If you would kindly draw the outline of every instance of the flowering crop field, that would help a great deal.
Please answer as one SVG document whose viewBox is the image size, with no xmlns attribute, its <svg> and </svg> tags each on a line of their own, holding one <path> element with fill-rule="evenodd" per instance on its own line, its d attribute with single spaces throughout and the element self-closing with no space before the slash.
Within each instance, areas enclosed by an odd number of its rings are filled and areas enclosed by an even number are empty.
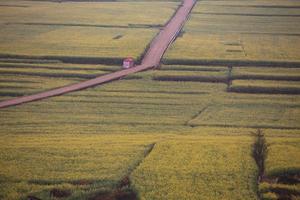
<svg viewBox="0 0 300 200">
<path fill-rule="evenodd" d="M 98 62 L 104 63 L 118 62 L 123 58 L 129 56 L 139 60 L 152 39 L 173 14 L 178 5 L 178 2 L 169 2 L 162 4 L 162 2 L 68 2 L 61 3 L 57 2 L 45 2 L 23 1 L 14 0 L 8 3 L 0 2 L 0 39 L 0 53 L 1 57 L 35 57 L 43 59 L 45 56 L 64 59 L 74 62 L 74 58 L 85 58 L 85 62 L 97 58 Z M 122 15 L 118 14 L 122 8 Z"/>
<path fill-rule="evenodd" d="M 295 136 L 275 138 L 273 137 L 267 137 L 268 149 L 268 154 L 266 160 L 266 174 L 267 178 L 259 184 L 259 190 L 262 199 L 278 199 L 284 197 L 286 198 L 297 199 L 299 195 L 300 189 L 298 181 L 299 181 L 299 176 L 298 176 L 300 168 L 299 167 L 300 165 L 298 157 L 300 156 L 300 150 L 299 152 L 300 144 L 300 139 L 296 134 Z"/>
<path fill-rule="evenodd" d="M 0 109 L 0 199 L 11 200 L 27 199 L 106 200 L 138 199 L 145 200 L 175 199 L 208 200 L 223 199 L 227 200 L 288 199 L 299 199 L 299 191 L 300 77 L 299 29 L 300 3 L 294 0 L 212 1 L 198 1 L 184 29 L 164 57 L 164 64 L 153 70 L 130 75 L 121 79 L 91 88 L 22 105 Z M 31 94 L 75 83 L 119 70 L 124 57 L 133 56 L 138 62 L 152 39 L 169 19 L 179 5 L 180 1 L 123 1 L 79 2 L 25 1 L 13 0 L 8 2 L 0 0 L 0 100 Z M 253 135 L 259 128 L 264 133 L 268 147 L 263 180 L 258 183 L 258 167 L 253 156 L 255 139 Z"/>
<path fill-rule="evenodd" d="M 71 191 L 70 199 L 78 199 L 114 189 L 126 174 L 130 177 L 131 186 L 140 199 L 177 199 L 175 197 L 195 199 L 257 199 L 255 186 L 257 169 L 251 154 L 253 139 L 250 134 L 259 127 L 274 140 L 287 137 L 296 137 L 299 133 L 299 119 L 298 115 L 299 99 L 298 95 L 227 93 L 227 84 L 220 82 L 160 80 L 155 79 L 160 76 L 190 76 L 194 70 L 196 76 L 211 77 L 211 75 L 226 76 L 228 69 L 223 67 L 210 68 L 206 66 L 173 66 L 162 66 L 160 70 L 145 72 L 133 75 L 134 79 L 125 79 L 88 89 L 36 102 L 0 110 L 1 127 L 0 134 L 3 138 L 1 158 L 2 168 L 18 175 L 21 166 L 26 166 L 26 176 L 17 182 L 14 176 L 3 176 L 4 194 L 12 198 L 28 194 L 47 199 L 51 190 L 58 188 Z M 59 167 L 46 166 L 40 170 L 50 170 L 48 174 L 42 175 L 36 169 L 44 162 L 53 163 Z M 92 184 L 78 185 L 72 183 L 82 179 L 96 182 Z M 150 144 L 155 144 L 148 156 L 143 156 Z M 115 166 L 119 156 L 127 160 Z M 114 70 L 114 67 L 98 66 L 100 68 Z M 55 177 L 59 171 L 61 175 L 60 182 Z M 298 163 L 290 161 L 293 167 L 299 167 Z M 104 181 L 103 176 L 109 176 L 108 181 Z M 274 157 L 272 151 L 271 145 L 270 158 Z M 271 162 L 275 168 L 277 160 Z M 46 181 L 47 185 L 37 184 Z M 28 158 L 31 162 L 25 160 L 19 158 Z M 67 161 L 72 154 L 72 161 Z M 11 162 L 16 166 L 12 169 Z M 31 167 L 32 160 L 36 161 Z M 40 181 L 32 183 L 36 179 Z"/>
<path fill-rule="evenodd" d="M 28 134 L 24 135 L 1 135 L 0 156 L 0 166 L 1 170 L 0 175 L 0 197 L 7 200 L 24 199 L 29 195 L 34 195 L 44 199 L 53 199 L 49 196 L 49 192 L 52 188 L 70 190 L 72 199 L 85 199 L 97 192 L 102 191 L 109 191 L 139 163 L 144 158 L 144 153 L 153 140 L 154 136 L 132 136 L 114 135 L 112 141 L 112 136 L 108 135 L 70 135 L 66 134 L 60 135 L 37 135 Z"/>
<path fill-rule="evenodd" d="M 296 1 L 275 0 L 277 1 L 253 1 L 249 2 L 239 1 L 198 1 L 192 12 L 191 17 L 186 25 L 182 34 L 171 47 L 164 58 L 165 63 L 200 63 L 206 60 L 227 60 L 260 61 L 300 61 L 300 53 L 299 49 L 300 41 L 299 36 L 300 32 L 299 7 L 300 3 Z"/>
<path fill-rule="evenodd" d="M 152 152 L 134 172 L 132 175 L 133 184 L 140 193 L 141 199 L 201 199 L 205 200 L 212 199 L 256 199 L 255 188 L 256 165 L 251 157 L 251 145 L 252 141 L 250 137 L 241 136 L 235 137 L 190 136 L 178 136 L 156 144 L 155 148 Z"/>
</svg>

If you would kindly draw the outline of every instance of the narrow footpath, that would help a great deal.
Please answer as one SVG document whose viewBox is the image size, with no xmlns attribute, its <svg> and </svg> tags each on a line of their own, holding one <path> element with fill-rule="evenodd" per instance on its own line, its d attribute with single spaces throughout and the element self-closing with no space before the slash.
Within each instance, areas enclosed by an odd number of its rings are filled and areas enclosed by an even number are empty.
<svg viewBox="0 0 300 200">
<path fill-rule="evenodd" d="M 51 97 L 56 96 L 75 91 L 84 89 L 115 80 L 124 77 L 128 75 L 150 69 L 159 66 L 161 60 L 165 52 L 172 43 L 174 41 L 184 25 L 192 9 L 196 2 L 196 0 L 183 0 L 181 5 L 173 16 L 166 25 L 153 40 L 140 65 L 135 67 L 123 70 L 100 76 L 96 78 L 74 84 L 51 90 L 31 95 L 16 98 L 7 100 L 0 102 L 0 108 L 3 108 L 16 105 L 39 100 Z"/>
</svg>

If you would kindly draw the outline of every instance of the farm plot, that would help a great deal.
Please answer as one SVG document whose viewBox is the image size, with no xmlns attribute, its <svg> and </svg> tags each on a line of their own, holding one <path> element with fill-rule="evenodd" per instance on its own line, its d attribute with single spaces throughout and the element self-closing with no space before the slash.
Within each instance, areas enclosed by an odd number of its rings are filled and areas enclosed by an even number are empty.
<svg viewBox="0 0 300 200">
<path fill-rule="evenodd" d="M 165 70 L 151 71 L 133 75 L 127 79 L 72 93 L 65 95 L 6 109 L 1 109 L 1 133 L 42 133 L 80 133 L 84 132 L 95 133 L 146 133 L 155 131 L 167 133 L 174 132 L 189 132 L 197 126 L 223 127 L 264 128 L 299 128 L 299 97 L 292 95 L 264 95 L 232 93 L 226 93 L 227 85 L 223 83 L 212 83 L 201 80 L 190 81 L 158 80 L 154 77 L 174 75 L 195 76 L 192 72 L 209 80 L 213 74 L 217 73 L 219 77 L 224 77 L 228 70 L 222 67 L 210 68 L 205 67 L 175 66 L 173 71 L 169 65 Z"/>
<path fill-rule="evenodd" d="M 150 42 L 157 32 L 156 30 L 146 29 L 127 29 L 113 28 L 77 27 L 42 26 L 11 25 L 3 27 L 0 31 L 1 39 L 0 51 L 3 57 L 8 56 L 14 57 L 16 55 L 21 55 L 21 57 L 43 57 L 47 56 L 54 59 L 63 59 L 72 62 L 78 62 L 79 58 L 86 57 L 99 58 L 98 62 L 118 63 L 120 64 L 123 57 L 132 56 L 138 60 Z M 124 37 L 118 39 L 114 39 L 120 35 L 124 35 Z M 72 57 L 77 57 L 77 59 L 72 60 Z M 88 62 L 94 62 L 87 59 Z M 136 37 L 137 34 L 141 36 Z"/>
<path fill-rule="evenodd" d="M 169 66 L 162 66 L 160 71 L 145 72 L 129 76 L 129 78 L 65 95 L 0 110 L 0 198 L 11 200 L 25 198 L 30 195 L 45 199 L 57 198 L 57 193 L 65 195 L 66 199 L 102 199 L 120 189 L 125 193 L 135 190 L 141 199 L 258 199 L 256 182 L 257 168 L 251 154 L 253 138 L 248 134 L 256 128 L 263 128 L 271 145 L 267 165 L 267 174 L 298 170 L 299 144 L 298 140 L 300 112 L 299 95 L 227 93 L 229 79 L 237 75 L 265 75 L 277 77 L 294 76 L 290 73 L 298 73 L 296 68 L 291 72 L 284 69 L 254 71 L 216 66 Z M 120 18 L 111 24 L 107 22 L 112 15 L 120 15 L 113 3 L 69 4 L 71 10 L 66 11 L 65 19 L 58 19 L 62 16 L 57 3 L 47 3 L 51 9 L 41 20 L 30 25 L 32 18 L 25 18 L 30 13 L 39 15 L 47 7 L 45 2 L 22 2 L 37 5 L 37 13 L 31 12 L 36 8 L 28 6 L 28 11 L 22 11 L 23 22 L 17 24 L 13 15 L 1 28 L 0 32 L 7 34 L 14 33 L 19 38 L 10 43 L 16 46 L 20 43 L 20 49 L 8 49 L 7 54 L 22 52 L 23 58 L 37 58 L 44 55 L 80 63 L 87 57 L 93 63 L 91 56 L 111 62 L 129 54 L 138 58 L 164 21 L 156 14 L 164 9 L 155 7 L 153 3 L 132 1 L 123 3 L 129 22 Z M 222 30 L 211 37 L 223 37 L 226 53 L 215 51 L 221 58 L 232 59 L 298 59 L 299 52 L 296 47 L 298 30 L 297 14 L 298 10 L 293 8 L 290 14 L 286 9 L 298 3 L 294 1 L 262 1 L 199 1 L 211 12 L 218 7 L 220 12 L 233 7 L 238 19 L 241 12 L 257 12 L 253 18 L 246 16 L 239 21 L 227 14 L 204 14 L 208 22 L 205 27 L 210 31 Z M 4 59 L 0 65 L 0 91 L 3 98 L 30 93 L 79 81 L 97 75 L 116 70 L 116 66 L 87 65 L 54 63 L 37 59 L 17 60 Z M 126 4 L 132 5 L 142 11 L 138 23 L 132 22 Z M 209 49 L 205 59 L 216 58 L 213 51 L 218 42 L 214 41 L 203 47 Z M 222 20 L 217 20 L 215 25 L 210 23 L 211 15 L 221 16 L 226 23 L 219 29 L 214 26 L 222 24 Z M 266 37 L 264 49 L 258 49 L 253 42 L 261 42 L 256 35 Z M 236 43 L 235 34 L 253 37 L 247 45 L 241 39 Z M 143 7 L 150 4 L 150 15 L 156 15 L 154 19 L 145 20 L 141 15 L 148 14 Z M 104 5 L 103 23 L 98 23 L 101 13 L 97 12 L 98 4 Z M 255 27 L 259 33 L 248 32 L 243 24 L 247 22 Z M 202 59 L 195 44 L 191 59 Z M 278 33 L 280 28 L 289 28 L 287 21 L 290 21 L 292 35 L 286 32 Z M 264 15 L 277 15 L 266 8 L 277 8 L 279 14 L 293 16 L 260 16 Z M 195 31 L 194 36 L 203 35 L 203 41 L 207 41 L 207 35 L 211 33 Z M 284 41 L 288 43 L 290 49 L 279 54 L 278 46 L 286 48 Z M 87 14 L 87 18 L 80 17 L 80 6 Z M 5 6 L 17 10 L 22 7 L 14 6 L 12 0 L 11 6 Z M 188 33 L 184 33 L 176 42 L 185 39 Z M 9 35 L 2 38 L 4 45 L 10 46 L 6 41 Z M 26 48 L 34 46 L 25 57 Z M 279 81 L 289 86 L 294 82 Z M 140 40 L 135 40 L 136 35 L 143 35 Z M 244 80 L 233 80 L 232 88 L 236 83 Z M 81 24 L 70 24 L 78 19 Z M 235 35 L 229 36 L 232 27 Z M 163 7 L 161 2 L 157 2 L 158 7 Z M 272 191 L 268 184 L 266 191 Z M 167 3 L 176 7 L 177 3 Z M 23 30 L 23 35 L 15 33 Z M 275 44 L 265 49 L 269 43 Z M 275 48 L 271 53 L 269 48 Z M 99 17 L 93 17 L 97 13 Z"/>
<path fill-rule="evenodd" d="M 266 163 L 266 170 L 267 176 L 271 177 L 273 176 L 277 176 L 281 174 L 298 173 L 299 173 L 300 169 L 300 160 L 298 159 L 300 155 L 300 138 L 296 137 L 279 138 L 273 137 L 267 137 L 267 142 L 269 145 L 269 149 L 267 158 Z"/>
<path fill-rule="evenodd" d="M 152 152 L 134 172 L 131 177 L 134 185 L 138 192 L 140 198 L 144 200 L 149 199 L 204 199 L 257 199 L 255 192 L 255 185 L 256 167 L 254 162 L 251 157 L 251 145 L 252 139 L 249 137 L 222 137 L 206 136 L 208 137 L 194 136 L 179 136 L 168 140 L 157 143 Z"/>
<path fill-rule="evenodd" d="M 174 12 L 177 6 L 178 2 L 165 2 L 162 7 L 162 2 L 126 2 L 74 3 L 34 2 L 15 1 L 7 4 L 20 5 L 18 6 L 0 6 L 1 13 L 0 36 L 0 51 L 1 57 L 35 58 L 46 59 L 56 59 L 71 62 L 121 63 L 122 58 L 131 56 L 139 60 L 152 39 L 163 25 L 167 22 Z M 119 12 L 121 7 L 124 11 L 120 16 Z M 149 15 L 153 16 L 151 19 Z"/>
<path fill-rule="evenodd" d="M 228 89 L 228 91 L 233 92 L 254 93 L 260 93 L 279 94 L 299 94 L 300 92 L 300 82 L 298 81 L 283 81 L 263 80 L 234 80 Z"/>
<path fill-rule="evenodd" d="M 1 127 L 0 132 L 0 167 L 4 173 L 0 175 L 1 195 L 8 199 L 17 199 L 23 195 L 34 195 L 46 200 L 54 189 L 71 192 L 71 199 L 81 199 L 114 191 L 124 177 L 131 173 L 131 189 L 135 189 L 141 199 L 179 199 L 191 198 L 212 199 L 256 199 L 255 179 L 257 170 L 254 161 L 251 157 L 251 145 L 254 139 L 248 135 L 258 125 L 274 135 L 287 136 L 299 134 L 299 97 L 295 95 L 267 95 L 227 93 L 227 85 L 223 83 L 175 81 L 156 81 L 154 77 L 170 74 L 192 76 L 193 73 L 207 77 L 216 74 L 221 77 L 228 73 L 227 68 L 221 67 L 193 66 L 162 66 L 161 70 L 145 72 L 133 75 L 138 79 L 121 80 L 65 95 L 0 110 Z M 65 67 L 71 70 L 84 68 L 93 71 L 96 65 L 63 65 L 61 70 L 66 71 Z M 46 66 L 56 71 L 55 64 L 38 64 L 37 72 Z M 113 66 L 99 66 L 99 71 L 115 70 Z M 145 151 L 155 142 L 154 147 L 150 154 L 144 159 Z M 283 127 L 291 130 L 272 131 Z M 132 170 L 142 161 L 137 170 Z M 35 64 L 25 64 L 34 68 Z M 254 116 L 258 113 L 263 116 Z"/>
<path fill-rule="evenodd" d="M 44 199 L 52 199 L 59 194 L 65 194 L 63 197 L 70 199 L 86 199 L 100 193 L 110 192 L 118 185 L 120 181 L 130 173 L 136 166 L 140 162 L 144 159 L 145 152 L 149 150 L 149 146 L 155 137 L 151 136 L 97 135 L 75 135 L 61 134 L 62 135 L 29 134 L 25 135 L 1 135 L 0 156 L 0 197 L 7 200 L 24 199 L 29 195 Z M 53 192 L 58 190 L 60 193 Z"/>
<path fill-rule="evenodd" d="M 273 67 L 233 67 L 233 70 L 231 72 L 230 79 L 233 80 L 229 85 L 228 90 L 229 92 L 248 93 L 259 93 L 280 94 L 299 94 L 300 82 L 299 83 L 300 77 L 300 73 L 299 68 L 291 68 L 285 67 L 287 68 Z"/>
<path fill-rule="evenodd" d="M 0 100 L 8 99 L 8 98 L 31 94 L 44 91 L 45 90 L 63 86 L 81 81 L 89 78 L 93 78 L 100 75 L 112 72 L 119 69 L 121 67 L 98 65 L 87 65 L 73 64 L 53 63 L 49 63 L 45 64 L 41 63 L 26 64 L 22 63 L 0 63 Z"/>
<path fill-rule="evenodd" d="M 299 36 L 300 32 L 299 25 L 300 11 L 298 2 L 292 1 L 251 1 L 248 6 L 244 1 L 221 1 L 217 3 L 208 1 L 199 1 L 193 11 L 190 19 L 186 25 L 182 34 L 171 47 L 164 57 L 164 63 L 189 63 L 196 64 L 207 60 L 212 61 L 221 60 L 232 61 L 243 60 L 244 62 L 251 61 L 300 61 L 300 56 L 299 47 L 300 41 Z"/>
<path fill-rule="evenodd" d="M 259 191 L 263 199 L 278 199 L 282 198 L 293 199 L 298 199 L 300 195 L 299 181 L 300 167 L 299 157 L 300 149 L 300 141 L 298 137 L 288 137 L 282 138 L 267 137 L 268 149 L 268 153 L 266 161 L 266 177 L 264 181 L 259 185 Z"/>
<path fill-rule="evenodd" d="M 110 1 L 102 2 L 72 2 L 72 1 L 60 3 L 61 2 L 33 1 L 26 1 L 12 0 L 8 2 L 0 1 L 0 22 L 3 24 L 16 24 L 39 25 L 37 24 L 48 26 L 52 25 L 71 26 L 79 26 L 112 27 L 120 27 L 129 28 L 133 27 L 142 28 L 163 26 L 167 22 L 179 3 L 174 1 L 154 2 L 153 1 L 149 2 L 145 1 L 139 2 L 135 1 L 117 2 Z"/>
<path fill-rule="evenodd" d="M 190 82 L 188 81 L 195 82 L 208 82 L 223 83 L 227 83 L 228 81 L 228 68 L 222 67 L 214 67 L 213 69 L 209 67 L 205 66 L 198 66 L 194 67 L 188 66 L 174 66 L 168 67 L 162 66 L 162 70 L 154 72 L 153 74 L 153 78 L 154 80 L 165 81 L 183 81 Z"/>
<path fill-rule="evenodd" d="M 300 69 L 298 68 L 293 68 L 263 67 L 233 67 L 231 77 L 231 79 L 243 79 L 272 80 L 297 81 L 300 81 Z"/>
<path fill-rule="evenodd" d="M 207 83 L 180 83 L 175 85 L 171 83 L 140 79 L 138 80 L 124 80 L 83 91 L 73 93 L 38 102 L 31 103 L 24 105 L 1 110 L 1 132 L 27 133 L 39 133 L 43 132 L 54 133 L 79 133 L 83 132 L 96 133 L 110 132 L 124 133 L 133 131 L 136 132 L 149 132 L 166 130 L 166 132 L 183 129 L 187 121 L 207 104 L 210 96 L 209 91 L 216 91 L 221 89 L 225 89 L 223 85 Z M 40 125 L 35 127 L 32 123 Z M 173 85 L 172 91 L 168 90 Z M 29 115 L 31 117 L 24 117 Z"/>
<path fill-rule="evenodd" d="M 194 126 L 202 125 L 203 126 L 228 126 L 241 127 L 264 128 L 299 128 L 300 111 L 299 106 L 283 105 L 278 104 L 258 103 L 253 102 L 251 103 L 247 103 L 231 104 L 227 105 L 225 104 L 213 105 L 208 107 L 200 114 L 195 118 L 189 122 L 189 125 Z"/>
</svg>

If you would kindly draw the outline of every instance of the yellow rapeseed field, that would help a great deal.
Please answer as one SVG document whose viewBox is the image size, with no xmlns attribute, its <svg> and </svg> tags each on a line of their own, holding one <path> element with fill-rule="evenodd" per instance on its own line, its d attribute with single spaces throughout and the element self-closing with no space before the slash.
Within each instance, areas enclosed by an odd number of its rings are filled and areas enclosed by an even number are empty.
<svg viewBox="0 0 300 200">
<path fill-rule="evenodd" d="M 87 134 L 77 135 L 62 134 L 58 135 L 52 134 L 48 135 L 42 134 L 23 134 L 19 135 L 1 134 L 0 147 L 0 198 L 8 200 L 24 199 L 28 195 L 32 195 L 44 199 L 52 199 L 49 195 L 49 191 L 54 188 L 68 189 L 72 191 L 72 199 L 85 199 L 90 195 L 96 192 L 110 190 L 124 177 L 133 170 L 136 165 L 143 160 L 144 153 L 147 149 L 149 144 L 153 142 L 154 136 L 150 136 L 142 135 L 138 136 L 110 135 L 91 135 Z"/>
<path fill-rule="evenodd" d="M 299 161 L 300 153 L 300 138 L 295 135 L 295 136 L 279 138 L 267 137 L 267 141 L 269 146 L 268 156 L 266 162 L 266 172 L 268 176 L 275 176 L 287 173 L 293 173 L 298 172 L 299 174 L 300 168 L 300 159 Z"/>
<path fill-rule="evenodd" d="M 177 39 L 166 54 L 164 58 L 166 62 L 174 60 L 180 60 L 182 64 L 186 61 L 192 61 L 195 63 L 199 60 L 255 60 L 259 61 L 263 60 L 268 61 L 272 60 L 291 61 L 300 61 L 300 53 L 299 49 L 300 41 L 299 37 L 300 31 L 299 21 L 297 17 L 300 11 L 291 8 L 299 6 L 299 2 L 279 0 L 280 1 L 252 1 L 247 4 L 243 1 L 223 1 L 219 2 L 213 1 L 198 1 L 193 11 L 190 19 L 184 28 L 183 36 Z"/>
<path fill-rule="evenodd" d="M 12 23 L 10 24 L 19 23 L 47 24 L 76 25 L 93 25 L 113 27 L 116 26 L 141 25 L 163 25 L 171 16 L 179 3 L 174 1 L 156 2 L 142 1 L 138 2 L 136 1 L 116 2 L 112 1 L 100 2 L 77 2 L 67 1 L 62 3 L 58 2 L 42 1 L 28 1 L 12 0 L 8 2 L 1 2 L 0 13 L 0 21 L 3 23 Z"/>
<path fill-rule="evenodd" d="M 299 2 L 278 0 L 256 0 L 252 1 L 198 1 L 184 30 L 166 53 L 165 61 L 177 61 L 176 65 L 163 65 L 158 69 L 131 75 L 126 78 L 95 87 L 39 101 L 0 110 L 0 199 L 11 200 L 26 199 L 30 195 L 46 200 L 51 198 L 51 190 L 68 191 L 70 196 L 60 199 L 75 200 L 100 198 L 103 193 L 114 195 L 118 191 L 133 190 L 141 200 L 186 199 L 213 200 L 217 199 L 234 200 L 279 199 L 273 191 L 279 189 L 292 193 L 299 192 L 299 185 L 265 182 L 257 184 L 258 169 L 252 156 L 254 138 L 251 134 L 261 128 L 269 146 L 266 164 L 266 177 L 270 178 L 284 174 L 299 173 L 299 128 L 300 121 L 299 70 L 295 64 L 284 63 L 266 67 L 270 61 L 299 61 Z M 146 47 L 165 22 L 169 19 L 180 2 L 176 1 L 158 1 L 62 2 L 12 0 L 8 2 L 0 1 L 0 100 L 34 93 L 78 82 L 120 69 L 123 58 L 129 56 L 139 60 Z M 248 61 L 258 61 L 266 66 L 213 66 L 202 64 L 209 60 L 241 61 L 249 65 Z M 190 60 L 194 65 L 178 65 Z M 198 61 L 203 65 L 196 65 Z M 107 63 L 102 65 L 94 63 Z"/>
<path fill-rule="evenodd" d="M 202 200 L 211 199 L 256 199 L 255 188 L 256 167 L 254 161 L 251 157 L 251 147 L 252 137 L 217 137 L 209 136 L 205 137 L 197 136 L 190 136 L 186 136 L 176 137 L 163 141 L 157 143 L 154 149 L 141 165 L 136 169 L 132 175 L 133 184 L 137 190 L 141 200 L 152 199 L 204 199 Z"/>
<path fill-rule="evenodd" d="M 57 56 L 82 57 L 117 58 L 123 58 L 129 56 L 133 56 L 136 60 L 141 55 L 157 32 L 157 30 L 149 29 L 100 28 L 94 27 L 71 27 L 43 26 L 39 25 L 35 26 L 19 25 L 4 26 L 0 32 L 1 38 L 0 53 L 3 54 L 22 55 L 33 56 Z M 113 39 L 119 35 L 123 36 L 119 39 Z M 136 37 L 137 33 L 141 36 Z"/>
<path fill-rule="evenodd" d="M 152 39 L 157 33 L 160 27 L 164 25 L 172 15 L 177 7 L 178 2 L 82 2 L 30 2 L 14 0 L 0 6 L 0 54 L 4 55 L 39 56 L 82 57 L 92 57 L 118 59 L 130 56 L 138 60 Z M 122 8 L 122 14 L 119 13 Z"/>
</svg>

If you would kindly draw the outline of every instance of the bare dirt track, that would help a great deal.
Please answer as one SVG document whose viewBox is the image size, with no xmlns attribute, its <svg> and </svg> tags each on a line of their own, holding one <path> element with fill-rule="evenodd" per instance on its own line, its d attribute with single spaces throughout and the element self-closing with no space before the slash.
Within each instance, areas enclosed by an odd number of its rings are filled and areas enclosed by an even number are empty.
<svg viewBox="0 0 300 200">
<path fill-rule="evenodd" d="M 196 2 L 195 0 L 183 0 L 182 3 L 176 12 L 163 29 L 159 33 L 154 39 L 151 44 L 143 59 L 141 64 L 135 67 L 100 76 L 99 77 L 82 82 L 74 84 L 51 90 L 31 95 L 16 98 L 0 102 L 0 108 L 12 106 L 28 102 L 35 101 L 51 97 L 60 95 L 94 86 L 124 77 L 131 74 L 153 68 L 158 66 L 163 55 L 169 46 L 176 38 L 178 34 L 182 28 Z"/>
</svg>

